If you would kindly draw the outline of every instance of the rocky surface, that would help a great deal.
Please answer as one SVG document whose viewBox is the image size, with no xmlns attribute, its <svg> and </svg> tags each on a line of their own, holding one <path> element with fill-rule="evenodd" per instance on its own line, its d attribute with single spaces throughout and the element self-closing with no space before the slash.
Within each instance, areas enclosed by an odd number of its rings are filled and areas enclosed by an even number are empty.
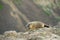
<svg viewBox="0 0 60 40">
<path fill-rule="evenodd" d="M 0 35 L 0 40 L 60 40 L 60 36 L 52 32 L 54 31 L 55 32 L 56 31 L 57 32 L 55 29 L 57 28 L 39 28 L 41 29 L 30 31 L 32 30 L 30 30 L 26 32 L 22 32 L 10 31 L 3 32 L 5 33 L 2 35 Z"/>
</svg>

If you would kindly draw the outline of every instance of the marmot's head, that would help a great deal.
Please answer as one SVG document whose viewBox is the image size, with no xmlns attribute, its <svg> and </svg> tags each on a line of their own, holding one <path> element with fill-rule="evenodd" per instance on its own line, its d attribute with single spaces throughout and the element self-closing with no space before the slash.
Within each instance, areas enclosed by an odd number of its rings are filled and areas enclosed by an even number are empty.
<svg viewBox="0 0 60 40">
<path fill-rule="evenodd" d="M 28 29 L 34 30 L 35 29 L 42 28 L 46 27 L 49 28 L 49 26 L 42 22 L 38 21 L 32 21 L 34 22 L 30 22 L 25 26 L 29 28 Z"/>
</svg>

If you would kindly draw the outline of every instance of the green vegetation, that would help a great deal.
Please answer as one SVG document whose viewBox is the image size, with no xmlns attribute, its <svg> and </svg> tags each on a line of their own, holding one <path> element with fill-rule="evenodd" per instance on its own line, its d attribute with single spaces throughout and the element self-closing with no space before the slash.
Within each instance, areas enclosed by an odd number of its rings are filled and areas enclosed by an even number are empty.
<svg viewBox="0 0 60 40">
<path fill-rule="evenodd" d="M 59 7 L 60 9 L 60 0 L 58 0 L 56 3 L 57 7 Z"/>
<path fill-rule="evenodd" d="M 42 7 L 43 10 L 45 14 L 49 16 L 52 15 L 53 11 L 53 7 L 54 8 L 57 6 L 53 3 L 50 3 L 50 4 Z"/>
<path fill-rule="evenodd" d="M 18 4 L 16 5 L 21 5 L 22 1 L 23 0 L 14 0 L 14 3 Z"/>
<path fill-rule="evenodd" d="M 51 9 L 47 8 L 42 8 L 45 14 L 49 16 L 52 14 Z"/>
<path fill-rule="evenodd" d="M 52 8 L 48 6 L 44 7 L 46 6 L 40 6 L 42 5 L 38 6 L 43 10 L 44 14 L 48 15 L 48 16 L 52 15 Z"/>
<path fill-rule="evenodd" d="M 55 20 L 60 21 L 60 16 L 57 15 L 57 16 L 53 15 L 53 13 L 55 13 L 53 9 L 55 9 L 56 10 L 55 8 L 59 8 L 60 9 L 60 0 L 54 0 L 54 1 L 51 0 L 51 1 L 50 0 L 33 0 L 33 2 L 40 7 L 45 15 L 46 14 L 47 16 L 51 16 L 52 15 L 55 17 Z M 43 3 L 43 2 L 45 2 Z M 57 10 L 58 10 L 58 9 Z"/>
<path fill-rule="evenodd" d="M 3 5 L 1 3 L 0 5 L 0 10 L 2 10 L 3 9 Z"/>
<path fill-rule="evenodd" d="M 60 21 L 60 15 L 59 17 L 55 17 L 56 19 L 56 20 Z"/>
</svg>

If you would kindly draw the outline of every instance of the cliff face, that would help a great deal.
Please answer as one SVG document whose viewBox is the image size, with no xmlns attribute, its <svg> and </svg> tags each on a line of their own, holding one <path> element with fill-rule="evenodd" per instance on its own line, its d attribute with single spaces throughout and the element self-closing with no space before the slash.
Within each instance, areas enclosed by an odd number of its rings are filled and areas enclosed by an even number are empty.
<svg viewBox="0 0 60 40">
<path fill-rule="evenodd" d="M 52 26 L 56 25 L 60 20 L 60 1 L 58 0 L 1 0 L 0 2 L 3 6 L 3 8 L 4 9 L 0 10 L 0 33 L 3 33 L 4 31 L 11 30 L 22 31 L 26 31 L 25 25 L 29 22 L 32 21 L 41 21 Z"/>
</svg>

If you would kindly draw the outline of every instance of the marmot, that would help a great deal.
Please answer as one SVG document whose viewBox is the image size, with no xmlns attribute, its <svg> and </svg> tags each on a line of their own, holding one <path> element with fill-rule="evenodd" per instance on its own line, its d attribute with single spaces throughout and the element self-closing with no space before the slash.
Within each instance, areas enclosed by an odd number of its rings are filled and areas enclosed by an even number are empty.
<svg viewBox="0 0 60 40">
<path fill-rule="evenodd" d="M 50 27 L 46 24 L 42 22 L 38 21 L 32 21 L 34 22 L 30 22 L 25 26 L 28 27 L 29 30 L 34 30 L 40 28 L 44 28 L 45 27 L 49 28 Z"/>
</svg>

